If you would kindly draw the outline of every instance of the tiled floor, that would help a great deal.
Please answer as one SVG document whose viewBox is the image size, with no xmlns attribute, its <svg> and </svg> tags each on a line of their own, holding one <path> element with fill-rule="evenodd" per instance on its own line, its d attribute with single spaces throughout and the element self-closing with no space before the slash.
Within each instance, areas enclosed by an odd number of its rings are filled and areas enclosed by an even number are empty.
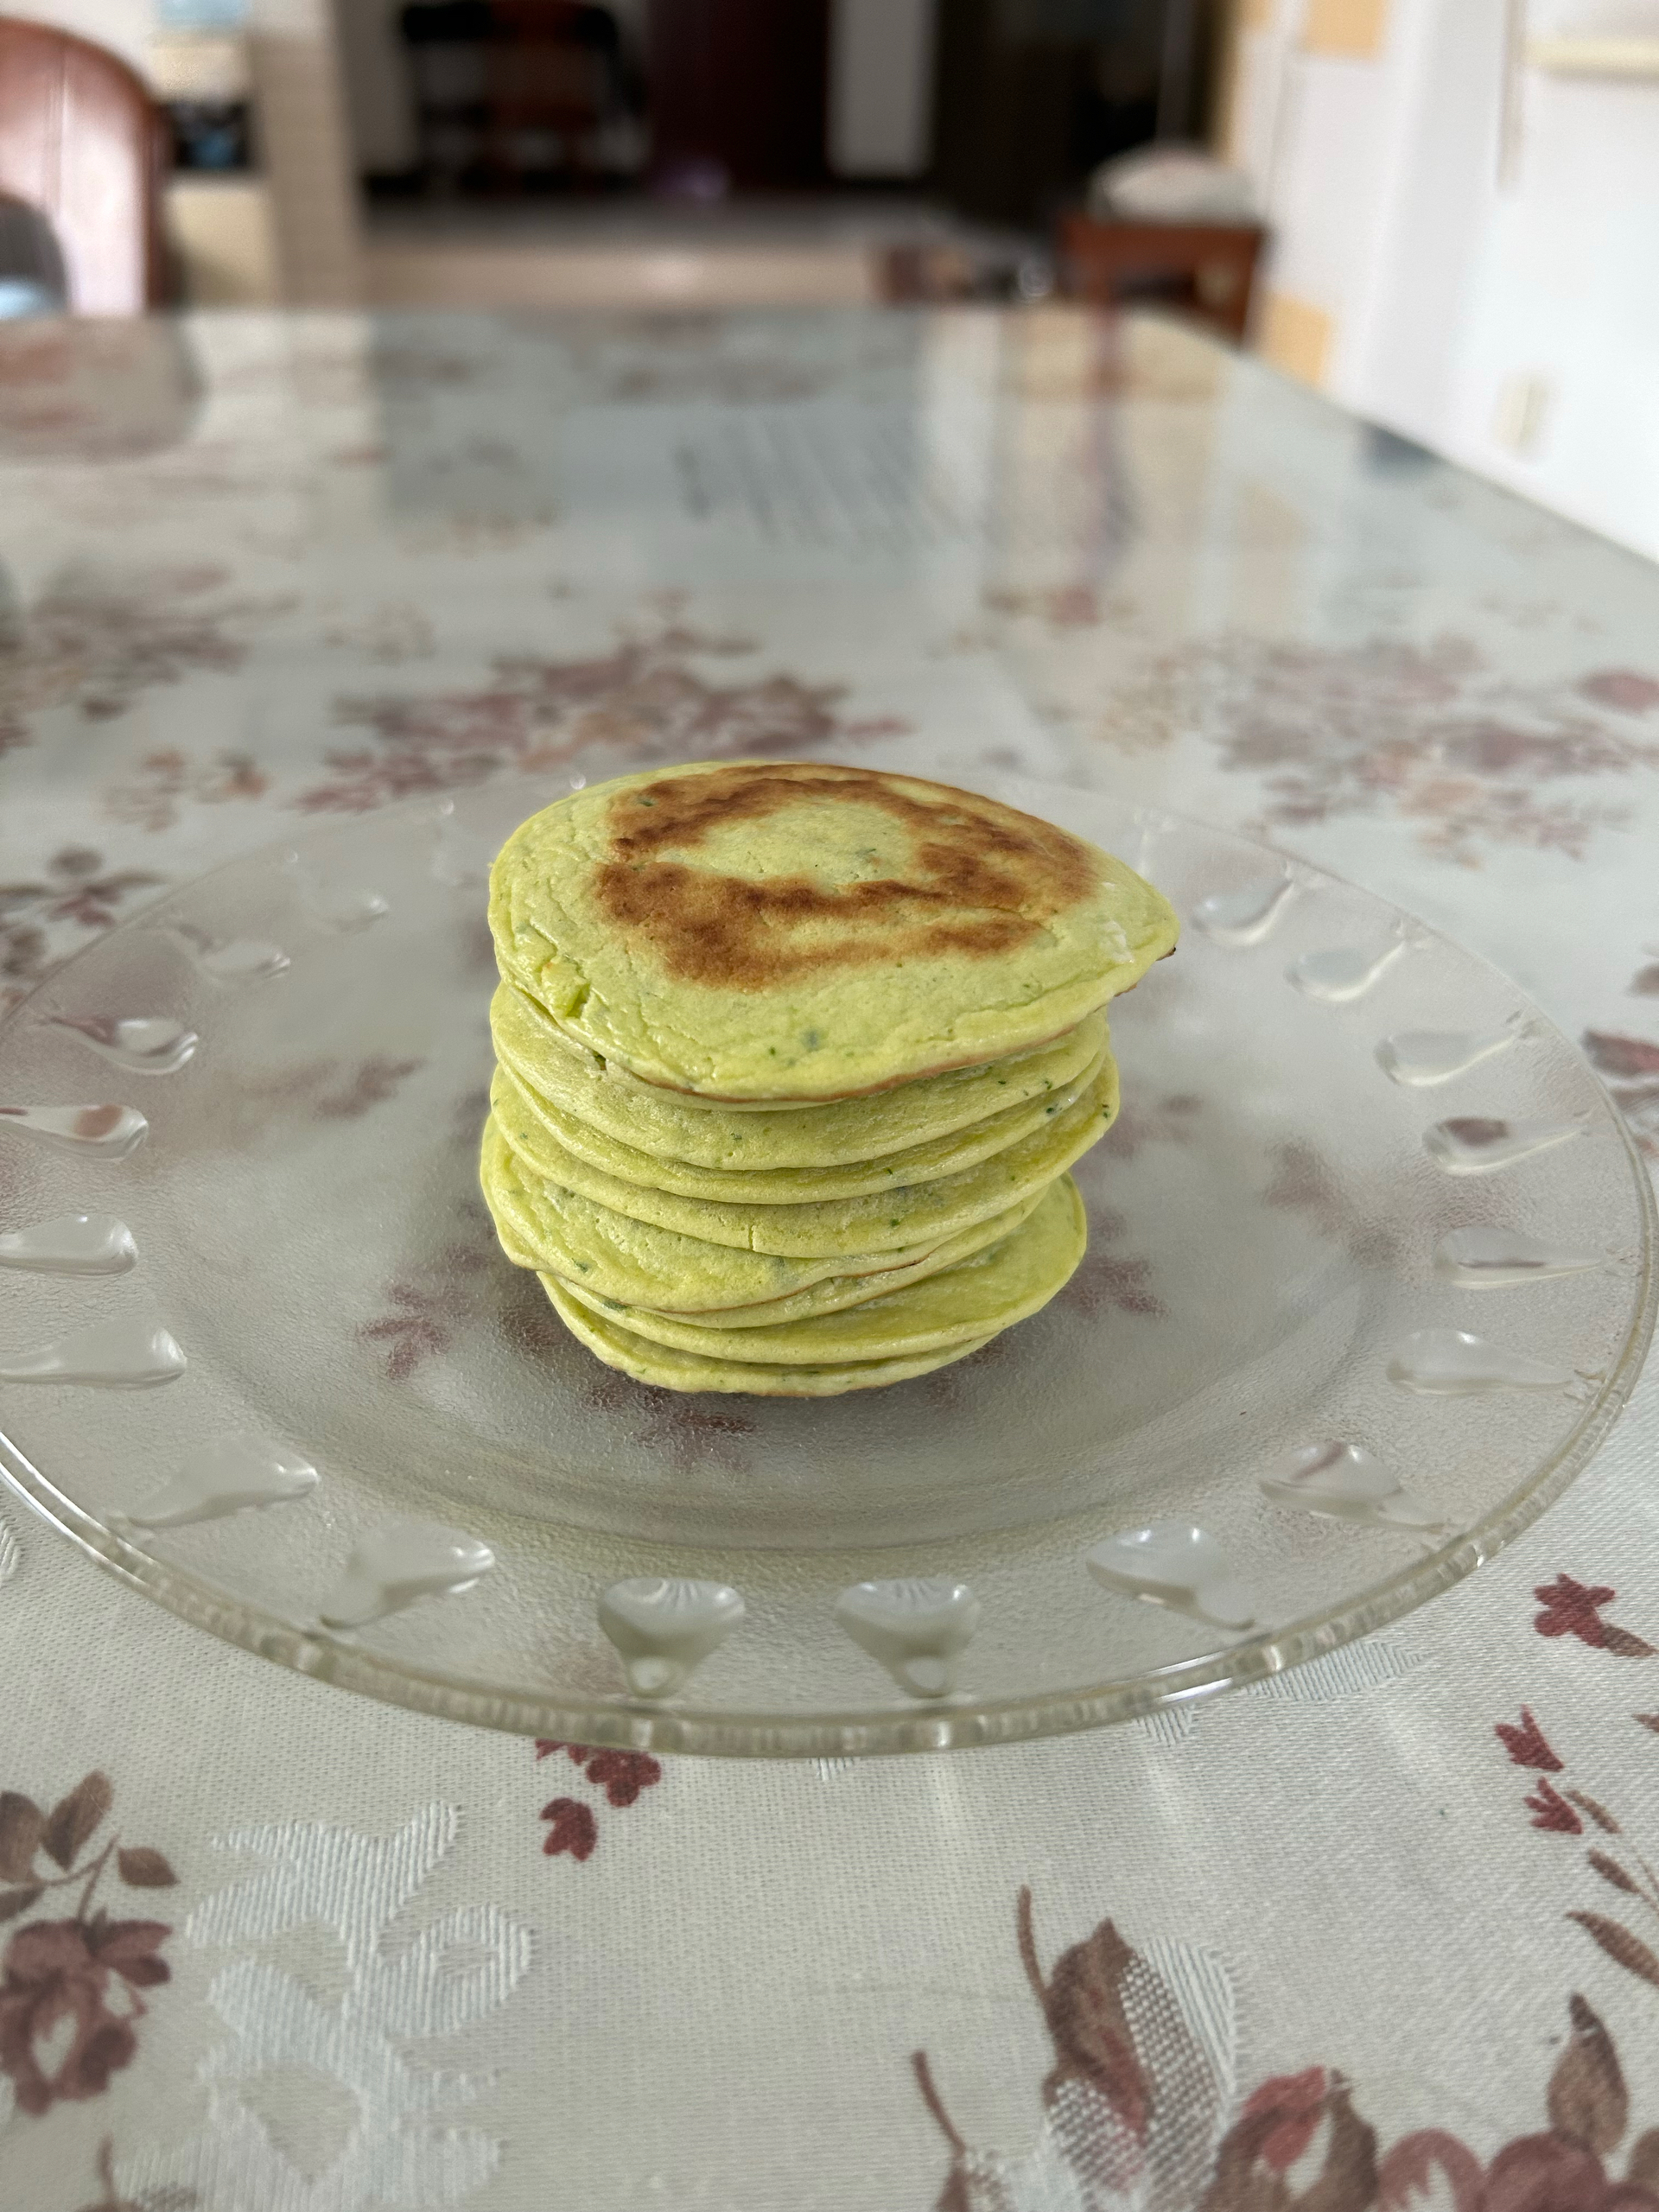
<svg viewBox="0 0 1659 2212">
<path fill-rule="evenodd" d="M 429 204 L 372 208 L 365 218 L 363 263 L 365 298 L 375 305 L 604 308 L 856 304 L 880 296 L 883 257 L 895 247 L 963 244 L 1009 253 L 1019 243 L 972 230 L 925 202 L 863 199 L 751 200 L 702 209 L 631 200 L 585 204 Z"/>
</svg>

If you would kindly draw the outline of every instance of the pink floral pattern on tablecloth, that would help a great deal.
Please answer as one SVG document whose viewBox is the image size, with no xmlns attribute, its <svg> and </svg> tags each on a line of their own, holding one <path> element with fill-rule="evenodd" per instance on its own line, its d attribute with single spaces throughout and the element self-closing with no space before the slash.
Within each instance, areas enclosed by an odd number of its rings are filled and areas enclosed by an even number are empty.
<svg viewBox="0 0 1659 2212">
<path fill-rule="evenodd" d="M 1185 727 L 1212 732 L 1222 767 L 1262 779 L 1264 829 L 1300 829 L 1355 814 L 1395 814 L 1415 825 L 1426 851 L 1466 866 L 1479 865 L 1484 847 L 1522 846 L 1584 860 L 1598 831 L 1630 820 L 1630 807 L 1621 797 L 1590 798 L 1566 786 L 1627 780 L 1659 771 L 1659 680 L 1635 670 L 1599 671 L 1552 683 L 1521 683 L 1467 638 L 1446 635 L 1423 644 L 1378 638 L 1344 646 L 1236 636 L 1203 639 L 1161 658 L 1109 702 L 1100 734 L 1131 752 L 1171 740 Z"/>
<path fill-rule="evenodd" d="M 552 1739 L 537 1739 L 535 1746 L 537 1761 L 562 1750 L 611 1808 L 623 1808 L 634 1805 L 645 1789 L 655 1787 L 664 1777 L 663 1764 L 649 1754 L 613 1748 L 602 1748 Z M 549 1825 L 541 1847 L 547 1856 L 568 1854 L 580 1863 L 590 1858 L 600 1835 L 599 1808 L 595 1802 L 560 1795 L 543 1807 L 539 1817 Z"/>
<path fill-rule="evenodd" d="M 1497 1722 L 1494 1731 L 1513 1764 L 1529 1770 L 1538 1777 L 1522 1800 L 1535 1830 L 1576 1839 L 1588 1837 L 1585 1863 L 1599 1881 L 1630 1903 L 1624 1916 L 1586 1906 L 1567 1913 L 1606 1956 L 1638 1980 L 1659 1992 L 1659 1875 L 1614 1809 L 1569 1780 L 1558 1786 L 1547 1777 L 1569 1770 L 1530 1709 L 1523 1707 L 1518 1723 Z M 1546 1609 L 1534 1619 L 1540 1635 L 1554 1637 L 1572 1634 L 1591 1649 L 1617 1658 L 1638 1660 L 1659 1656 L 1654 1646 L 1602 1618 L 1618 1593 L 1610 1586 L 1586 1586 L 1563 1573 L 1534 1592 Z M 1644 1733 L 1630 1747 L 1659 1761 L 1659 1712 L 1634 1712 L 1630 1721 Z M 1659 2158 L 1655 2160 L 1656 2185 L 1659 2185 Z"/>
<path fill-rule="evenodd" d="M 1513 2136 L 1484 2161 L 1451 2128 L 1415 2128 L 1389 2144 L 1363 2114 L 1363 2088 L 1323 2062 L 1264 2080 L 1240 2097 L 1183 1979 L 1134 1947 L 1109 1918 L 1044 1968 L 1036 1942 L 1032 1892 L 1018 1897 L 1015 1932 L 1027 1983 L 1047 2031 L 1054 2061 L 1035 2093 L 1043 2123 L 1033 2150 L 1016 2155 L 976 2150 L 960 2129 L 929 2053 L 912 2054 L 917 2088 L 947 2145 L 949 2167 L 935 2212 L 1029 2212 L 1060 2202 L 1099 2212 L 1128 2202 L 1165 2204 L 1173 2212 L 1401 2212 L 1442 2184 L 1454 2212 L 1659 2212 L 1659 2113 L 1642 2130 L 1615 2041 L 1586 1997 L 1574 1991 L 1564 2001 L 1567 2033 L 1538 2101 Z"/>
<path fill-rule="evenodd" d="M 38 2118 L 60 2101 L 79 2101 L 99 2094 L 138 2052 L 137 2026 L 148 2011 L 140 1992 L 168 1982 L 171 1968 L 157 1954 L 172 1932 L 168 1923 L 145 1918 L 114 1918 L 92 1903 L 105 1875 L 134 1890 L 172 1887 L 176 1878 L 166 1858 L 150 1847 L 124 1845 L 112 1834 L 95 1853 L 87 1851 L 112 1808 L 113 1790 L 103 1773 L 93 1771 L 48 1811 L 21 1791 L 0 1791 L 0 1921 L 17 1921 L 0 1959 L 0 2072 L 10 2077 L 18 2109 Z M 69 1917 L 31 1916 L 48 1893 L 74 1891 Z"/>
<path fill-rule="evenodd" d="M 328 749 L 327 778 L 302 791 L 295 803 L 304 811 L 361 811 L 419 791 L 452 789 L 508 767 L 525 772 L 565 766 L 590 747 L 611 747 L 633 765 L 769 753 L 788 758 L 811 757 L 831 743 L 855 744 L 903 728 L 891 719 L 849 722 L 834 713 L 843 687 L 805 684 L 785 674 L 728 685 L 712 683 L 689 664 L 688 657 L 753 654 L 753 640 L 705 635 L 677 623 L 645 639 L 624 639 L 608 656 L 567 662 L 516 655 L 498 659 L 493 683 L 478 690 L 424 697 L 347 696 L 337 702 L 336 721 L 372 729 L 376 747 Z"/>
<path fill-rule="evenodd" d="M 1537 1586 L 1533 1593 L 1541 1607 L 1533 1623 L 1538 1633 L 1546 1637 L 1573 1637 L 1586 1644 L 1622 1657 L 1638 1658 L 1654 1656 L 1655 1647 L 1630 1630 L 1603 1618 L 1603 1610 L 1616 1600 L 1618 1592 L 1611 1586 L 1585 1586 L 1568 1574 L 1560 1573 L 1551 1582 Z"/>
</svg>

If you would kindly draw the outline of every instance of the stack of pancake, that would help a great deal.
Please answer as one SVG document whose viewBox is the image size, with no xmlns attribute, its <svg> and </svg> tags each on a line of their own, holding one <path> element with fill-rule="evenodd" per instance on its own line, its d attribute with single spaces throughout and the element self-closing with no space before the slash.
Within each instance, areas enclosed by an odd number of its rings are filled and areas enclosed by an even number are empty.
<svg viewBox="0 0 1659 2212">
<path fill-rule="evenodd" d="M 1083 1256 L 1083 1204 L 1066 1168 L 1110 1126 L 1119 1099 L 1103 1006 L 1174 946 L 1177 920 L 1165 899 L 1119 861 L 1060 830 L 984 798 L 900 775 L 819 764 L 700 763 L 625 777 L 563 799 L 520 825 L 492 870 L 491 921 L 502 979 L 491 1010 L 498 1064 L 483 1141 L 481 1183 L 507 1257 L 535 1270 L 567 1326 L 607 1364 L 676 1390 L 824 1396 L 897 1382 L 959 1359 L 1052 1299 Z"/>
</svg>

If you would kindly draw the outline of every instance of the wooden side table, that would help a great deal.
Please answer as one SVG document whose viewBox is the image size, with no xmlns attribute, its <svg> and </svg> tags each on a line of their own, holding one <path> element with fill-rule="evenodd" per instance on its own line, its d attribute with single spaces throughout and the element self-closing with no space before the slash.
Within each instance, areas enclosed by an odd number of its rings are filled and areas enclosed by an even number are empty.
<svg viewBox="0 0 1659 2212">
<path fill-rule="evenodd" d="M 1109 305 L 1138 298 L 1166 302 L 1230 341 L 1242 344 L 1247 333 L 1254 279 L 1266 232 L 1257 225 L 1206 225 L 1105 220 L 1073 212 L 1060 218 L 1058 251 L 1062 285 L 1073 296 Z"/>
</svg>

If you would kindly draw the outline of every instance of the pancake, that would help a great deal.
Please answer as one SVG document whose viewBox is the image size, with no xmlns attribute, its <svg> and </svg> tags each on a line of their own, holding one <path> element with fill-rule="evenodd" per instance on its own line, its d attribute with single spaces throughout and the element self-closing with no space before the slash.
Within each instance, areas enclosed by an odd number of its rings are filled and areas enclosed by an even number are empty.
<svg viewBox="0 0 1659 2212">
<path fill-rule="evenodd" d="M 972 1226 L 909 1266 L 827 1278 L 793 1295 L 747 1306 L 690 1315 L 660 1308 L 631 1307 L 631 1314 L 720 1326 L 721 1330 L 738 1331 L 770 1327 L 849 1308 L 914 1282 L 921 1281 L 1007 1236 L 1036 1210 L 1045 1193 L 1038 1190 L 1004 1213 Z"/>
<path fill-rule="evenodd" d="M 1135 982 L 1176 943 L 1177 918 L 1166 899 L 1120 861 L 1059 829 L 988 798 L 903 775 L 824 764 L 727 762 L 643 772 L 574 793 L 532 817 L 509 837 L 492 868 L 490 917 L 500 969 L 575 1039 L 650 1084 L 721 1100 L 791 1103 L 847 1098 L 991 1060 L 1058 1039 Z"/>
<path fill-rule="evenodd" d="M 645 1083 L 567 1035 L 534 1000 L 505 982 L 496 991 L 490 1014 L 497 1057 L 560 1114 L 653 1157 L 720 1172 L 825 1167 L 875 1160 L 931 1142 L 1066 1085 L 1091 1065 L 1108 1039 L 1103 1015 L 1094 1014 L 1051 1044 L 859 1098 L 782 1108 L 707 1100 Z"/>
<path fill-rule="evenodd" d="M 718 1313 L 723 1325 L 733 1327 L 793 1319 L 850 1304 L 951 1265 L 1007 1233 L 1035 1207 L 1040 1191 L 954 1236 L 907 1249 L 814 1261 L 754 1254 L 651 1226 L 620 1215 L 524 1171 L 491 1117 L 485 1124 L 480 1181 L 505 1254 L 516 1264 L 563 1278 L 593 1297 L 685 1316 Z"/>
<path fill-rule="evenodd" d="M 814 1317 L 737 1331 L 597 1302 L 567 1284 L 568 1297 L 596 1321 L 608 1321 L 649 1342 L 720 1362 L 834 1368 L 855 1362 L 901 1359 L 980 1342 L 1035 1313 L 1063 1287 L 1082 1258 L 1087 1240 L 1087 1221 L 1078 1189 L 1068 1174 L 1050 1184 L 1026 1223 L 973 1255 L 912 1286 L 887 1291 L 863 1303 Z"/>
<path fill-rule="evenodd" d="M 785 1367 L 702 1357 L 694 1353 L 658 1344 L 582 1306 L 556 1277 L 543 1279 L 547 1294 L 569 1330 L 605 1363 L 650 1385 L 692 1393 L 720 1392 L 778 1396 L 813 1397 L 840 1395 L 855 1390 L 880 1388 L 928 1373 L 980 1348 L 976 1342 L 903 1358 L 857 1362 L 839 1365 Z"/>
<path fill-rule="evenodd" d="M 530 1173 L 634 1221 L 750 1254 L 832 1262 L 827 1271 L 844 1272 L 855 1255 L 870 1265 L 883 1252 L 924 1249 L 1007 1208 L 1061 1173 L 1105 1131 L 1116 1113 L 1119 1090 L 1116 1067 L 1109 1053 L 1093 1080 L 1056 1094 L 1039 1128 L 972 1167 L 925 1182 L 817 1203 L 757 1206 L 701 1201 L 629 1183 L 594 1166 L 559 1143 L 533 1111 L 515 1077 L 499 1066 L 492 1084 L 492 1113 L 502 1135 Z"/>
<path fill-rule="evenodd" d="M 692 1201 L 765 1207 L 823 1203 L 925 1183 L 963 1172 L 1030 1135 L 1051 1119 L 1056 1100 L 1069 1103 L 1102 1071 L 1104 1046 L 1073 1083 L 1052 1092 L 1039 1094 L 956 1132 L 883 1157 L 815 1169 L 806 1166 L 722 1169 L 707 1168 L 636 1149 L 556 1106 L 516 1069 L 508 1068 L 512 1105 L 527 1109 L 556 1145 L 588 1166 L 638 1188 Z"/>
</svg>

